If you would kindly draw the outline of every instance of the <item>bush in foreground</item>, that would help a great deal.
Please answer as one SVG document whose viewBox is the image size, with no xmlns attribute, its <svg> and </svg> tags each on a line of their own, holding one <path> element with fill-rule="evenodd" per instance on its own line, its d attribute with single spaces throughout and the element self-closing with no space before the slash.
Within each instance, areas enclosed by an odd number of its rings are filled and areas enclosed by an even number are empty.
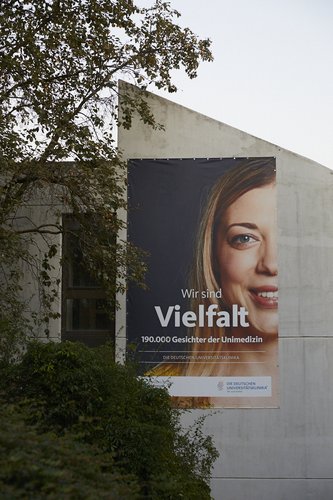
<svg viewBox="0 0 333 500">
<path fill-rule="evenodd" d="M 165 390 L 152 387 L 141 379 L 137 379 L 131 367 L 114 364 L 112 348 L 108 347 L 89 349 L 81 344 L 64 343 L 60 344 L 31 344 L 21 362 L 11 369 L 9 375 L 2 377 L 4 396 L 8 403 L 19 405 L 26 417 L 25 421 L 35 426 L 43 433 L 54 432 L 63 439 L 73 439 L 77 445 L 90 447 L 81 452 L 105 461 L 109 468 L 108 473 L 131 474 L 131 482 L 129 494 L 125 493 L 121 498 L 135 498 L 135 486 L 140 497 L 155 499 L 174 499 L 178 498 L 199 499 L 211 498 L 208 482 L 211 469 L 217 454 L 210 437 L 203 434 L 201 422 L 193 429 L 183 433 L 179 423 L 179 412 L 171 409 L 168 395 Z M 59 453 L 50 447 L 50 459 Z M 111 489 L 109 498 L 114 498 Z"/>
<path fill-rule="evenodd" d="M 51 432 L 45 433 L 38 432 L 36 428 L 26 423 L 27 414 L 14 404 L 0 407 L 0 423 L 1 427 L 0 446 L 0 499 L 46 499 L 61 500 L 65 498 L 74 500 L 101 499 L 115 500 L 127 498 L 135 500 L 139 498 L 139 488 L 134 476 L 119 472 L 114 465 L 113 457 L 109 454 L 103 453 L 96 447 L 79 442 L 75 437 L 70 434 L 60 437 Z"/>
</svg>

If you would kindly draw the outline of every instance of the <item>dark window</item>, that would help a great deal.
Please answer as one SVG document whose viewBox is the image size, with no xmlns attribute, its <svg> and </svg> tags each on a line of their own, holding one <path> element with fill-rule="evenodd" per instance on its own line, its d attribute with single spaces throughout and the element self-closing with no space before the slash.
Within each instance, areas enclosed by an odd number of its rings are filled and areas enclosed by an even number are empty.
<svg viewBox="0 0 333 500">
<path fill-rule="evenodd" d="M 91 347 L 100 345 L 114 339 L 115 326 L 107 311 L 107 302 L 105 293 L 103 289 L 89 273 L 84 262 L 82 247 L 84 243 L 79 236 L 79 224 L 71 215 L 63 215 L 63 222 L 64 227 L 63 246 L 62 300 L 62 340 L 79 341 Z"/>
</svg>

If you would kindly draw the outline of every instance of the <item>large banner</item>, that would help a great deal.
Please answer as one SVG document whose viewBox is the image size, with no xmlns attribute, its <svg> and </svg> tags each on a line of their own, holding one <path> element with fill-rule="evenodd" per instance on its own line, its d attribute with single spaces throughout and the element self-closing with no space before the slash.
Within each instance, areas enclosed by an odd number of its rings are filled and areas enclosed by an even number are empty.
<svg viewBox="0 0 333 500">
<path fill-rule="evenodd" d="M 139 375 L 150 378 L 153 384 L 167 386 L 176 407 L 278 407 L 278 307 L 277 256 L 276 171 L 275 158 L 222 158 L 212 159 L 130 160 L 128 170 L 129 216 L 128 239 L 147 253 L 148 276 L 146 280 L 147 290 L 131 286 L 127 296 L 127 337 L 128 353 L 137 363 Z"/>
</svg>

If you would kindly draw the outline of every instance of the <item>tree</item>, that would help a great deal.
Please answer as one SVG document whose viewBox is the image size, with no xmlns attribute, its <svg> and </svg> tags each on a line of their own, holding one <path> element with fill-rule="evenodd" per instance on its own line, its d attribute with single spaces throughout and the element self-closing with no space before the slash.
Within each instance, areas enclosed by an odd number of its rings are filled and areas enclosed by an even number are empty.
<svg viewBox="0 0 333 500">
<path fill-rule="evenodd" d="M 59 286 L 59 277 L 52 276 L 52 260 L 59 252 L 59 235 L 64 231 L 60 214 L 65 208 L 79 221 L 84 239 L 83 249 L 89 269 L 103 284 L 110 300 L 114 301 L 115 293 L 124 290 L 128 278 L 142 283 L 145 266 L 139 250 L 116 238 L 125 223 L 116 214 L 126 207 L 124 198 L 125 182 L 125 168 L 114 142 L 114 126 L 118 123 L 117 94 L 117 79 L 124 76 L 141 89 L 140 97 L 123 96 L 122 125 L 130 128 L 132 112 L 138 112 L 145 123 L 159 127 L 145 101 L 145 91 L 150 84 L 174 93 L 177 89 L 172 81 L 172 69 L 183 68 L 190 78 L 194 78 L 200 61 L 211 61 L 209 39 L 200 40 L 189 28 L 181 28 L 177 23 L 178 13 L 166 2 L 156 0 L 147 8 L 138 7 L 132 0 L 2 0 L 0 7 L 0 157 L 1 173 L 0 196 L 0 229 L 1 271 L 0 296 L 2 324 L 11 330 L 13 326 L 11 311 L 22 309 L 18 297 L 20 273 L 19 262 L 32 269 L 42 286 L 40 293 L 42 312 L 39 320 L 47 322 Z M 53 207 L 52 216 L 36 219 L 20 209 L 36 198 Z M 82 217 L 88 213 L 93 217 Z"/>
</svg>

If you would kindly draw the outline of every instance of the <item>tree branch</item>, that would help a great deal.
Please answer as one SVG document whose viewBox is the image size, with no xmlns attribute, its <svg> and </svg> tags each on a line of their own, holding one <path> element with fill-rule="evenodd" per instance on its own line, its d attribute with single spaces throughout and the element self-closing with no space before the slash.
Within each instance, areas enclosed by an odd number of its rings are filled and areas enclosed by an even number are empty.
<svg viewBox="0 0 333 500">
<path fill-rule="evenodd" d="M 44 225 L 37 226 L 34 228 L 25 229 L 21 230 L 14 230 L 15 234 L 26 234 L 30 233 L 47 234 L 53 235 L 62 234 L 63 230 L 62 226 L 60 226 L 56 224 L 42 224 Z M 51 227 L 57 228 L 57 230 L 47 229 L 42 229 L 45 228 L 53 228 Z"/>
</svg>

